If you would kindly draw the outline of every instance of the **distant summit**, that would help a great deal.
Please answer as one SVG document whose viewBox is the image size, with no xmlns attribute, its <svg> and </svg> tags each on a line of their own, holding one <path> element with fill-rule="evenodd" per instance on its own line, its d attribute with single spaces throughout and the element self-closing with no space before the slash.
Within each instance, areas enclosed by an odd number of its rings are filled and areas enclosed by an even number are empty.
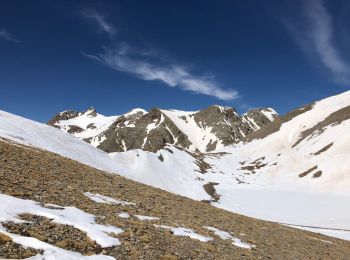
<svg viewBox="0 0 350 260">
<path fill-rule="evenodd" d="M 167 144 L 171 144 L 194 151 L 206 152 L 215 150 L 234 143 L 238 142 L 251 133 L 272 122 L 279 115 L 271 108 L 264 108 L 251 110 L 240 116 L 233 107 L 214 105 L 205 109 L 193 112 L 174 110 L 165 110 L 154 108 L 147 112 L 141 108 L 134 109 L 120 116 L 113 116 L 107 117 L 97 113 L 95 107 L 90 107 L 84 112 L 80 112 L 73 110 L 67 110 L 59 113 L 50 120 L 48 124 L 78 137 L 107 152 L 117 152 L 138 149 L 154 152 L 164 148 Z"/>
</svg>

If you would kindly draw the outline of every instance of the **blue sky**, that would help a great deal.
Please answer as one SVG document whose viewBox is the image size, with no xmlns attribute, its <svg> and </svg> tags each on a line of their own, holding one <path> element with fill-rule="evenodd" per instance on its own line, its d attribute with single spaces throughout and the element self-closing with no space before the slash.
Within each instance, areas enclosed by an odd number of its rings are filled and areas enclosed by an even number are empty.
<svg viewBox="0 0 350 260">
<path fill-rule="evenodd" d="M 95 106 L 99 112 L 108 115 L 123 113 L 135 107 L 147 109 L 154 107 L 196 110 L 215 104 L 232 106 L 242 113 L 250 108 L 270 106 L 282 114 L 294 108 L 321 98 L 348 90 L 350 83 L 350 25 L 350 5 L 347 1 L 305 0 L 282 1 L 278 0 L 234 1 L 138 1 L 134 0 L 116 1 L 103 1 L 3 0 L 0 4 L 0 109 L 36 120 L 45 122 L 57 112 L 67 109 L 83 110 L 90 106 Z"/>
</svg>

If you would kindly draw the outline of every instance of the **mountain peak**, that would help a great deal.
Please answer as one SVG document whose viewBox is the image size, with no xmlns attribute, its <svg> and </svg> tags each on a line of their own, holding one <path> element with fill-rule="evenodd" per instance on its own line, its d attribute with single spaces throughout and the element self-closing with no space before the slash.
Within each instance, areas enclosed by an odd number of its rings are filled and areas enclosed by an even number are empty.
<svg viewBox="0 0 350 260">
<path fill-rule="evenodd" d="M 80 113 L 78 111 L 74 110 L 66 110 L 61 112 L 60 112 L 56 114 L 53 118 L 50 119 L 47 124 L 52 126 L 56 127 L 56 125 L 59 121 L 64 120 L 68 120 L 76 117 L 80 115 Z"/>
<path fill-rule="evenodd" d="M 135 108 L 131 110 L 125 114 L 123 115 L 127 117 L 133 115 L 138 114 L 142 115 L 148 113 L 147 111 L 141 108 Z"/>
<path fill-rule="evenodd" d="M 209 106 L 211 107 L 215 107 L 221 111 L 227 110 L 231 110 L 235 108 L 228 106 L 223 106 L 215 104 L 216 105 Z"/>
<path fill-rule="evenodd" d="M 96 109 L 92 106 L 91 106 L 83 113 L 90 117 L 96 117 L 97 115 Z"/>
</svg>

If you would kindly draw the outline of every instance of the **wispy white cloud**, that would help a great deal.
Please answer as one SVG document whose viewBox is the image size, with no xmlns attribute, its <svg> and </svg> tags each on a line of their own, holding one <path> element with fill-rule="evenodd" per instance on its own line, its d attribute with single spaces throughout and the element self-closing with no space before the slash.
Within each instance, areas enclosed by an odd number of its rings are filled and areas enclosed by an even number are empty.
<svg viewBox="0 0 350 260">
<path fill-rule="evenodd" d="M 14 34 L 12 34 L 3 28 L 0 31 L 0 38 L 7 40 L 14 43 L 19 43 L 21 42 L 12 35 Z"/>
<path fill-rule="evenodd" d="M 332 23 L 332 18 L 325 6 L 322 0 L 304 0 L 303 9 L 305 20 L 302 26 L 297 26 L 293 23 L 287 23 L 287 26 L 293 34 L 297 42 L 309 57 L 316 57 L 321 64 L 332 74 L 335 81 L 339 84 L 350 84 L 350 66 L 349 64 L 337 48 L 334 41 L 334 29 Z"/>
<path fill-rule="evenodd" d="M 223 89 L 213 77 L 205 76 L 196 76 L 185 66 L 174 64 L 168 59 L 166 59 L 155 50 L 149 50 L 133 49 L 126 43 L 117 43 L 118 47 L 109 48 L 105 47 L 102 53 L 94 55 L 82 53 L 87 57 L 96 61 L 117 71 L 127 73 L 144 80 L 158 80 L 171 87 L 176 87 L 199 94 L 212 96 L 222 100 L 232 100 L 236 99 L 240 96 L 237 91 L 230 89 Z M 92 20 L 98 25 L 100 29 L 108 34 L 112 38 L 116 31 L 113 25 L 108 22 L 103 15 L 99 14 L 95 9 L 85 9 L 80 12 L 85 17 Z"/>
<path fill-rule="evenodd" d="M 126 44 L 125 44 L 120 47 L 112 49 L 110 48 L 105 48 L 103 53 L 97 55 L 83 54 L 86 56 L 98 62 L 118 71 L 128 73 L 144 80 L 158 80 L 164 83 L 170 87 L 176 87 L 199 94 L 202 94 L 212 96 L 222 100 L 232 100 L 236 99 L 240 96 L 237 91 L 230 89 L 223 89 L 216 81 L 213 77 L 198 76 L 194 75 L 184 66 L 172 64 L 168 62 L 165 65 L 163 61 L 161 64 L 154 60 L 147 59 L 147 56 L 143 54 L 145 52 L 131 52 Z"/>
<path fill-rule="evenodd" d="M 316 51 L 318 54 L 322 62 L 333 74 L 338 82 L 348 84 L 350 83 L 350 69 L 349 65 L 341 56 L 339 52 L 335 46 L 332 41 L 333 35 L 332 20 L 323 3 L 321 0 L 306 0 L 305 3 L 305 10 L 307 15 L 309 19 L 312 30 L 310 36 Z"/>
<path fill-rule="evenodd" d="M 107 22 L 106 18 L 95 10 L 96 9 L 86 9 L 88 8 L 81 10 L 81 12 L 82 16 L 91 20 L 95 22 L 99 29 L 106 33 L 111 37 L 113 37 L 117 31 L 113 25 Z"/>
</svg>

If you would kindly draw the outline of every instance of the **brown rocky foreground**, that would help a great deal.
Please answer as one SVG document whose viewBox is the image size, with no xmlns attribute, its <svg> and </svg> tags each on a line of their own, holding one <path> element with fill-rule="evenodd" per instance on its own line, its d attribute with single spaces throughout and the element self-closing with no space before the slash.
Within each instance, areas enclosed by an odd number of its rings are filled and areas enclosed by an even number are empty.
<svg viewBox="0 0 350 260">
<path fill-rule="evenodd" d="M 100 171 L 55 154 L 37 149 L 18 145 L 5 140 L 0 140 L 0 192 L 17 198 L 28 199 L 43 203 L 50 203 L 62 206 L 73 206 L 96 216 L 96 222 L 120 227 L 124 232 L 118 235 L 122 245 L 109 248 L 102 248 L 93 241 L 83 232 L 71 226 L 55 224 L 43 217 L 25 214 L 21 216 L 28 223 L 1 223 L 9 232 L 26 236 L 30 236 L 65 249 L 79 252 L 86 255 L 97 254 L 105 254 L 120 259 L 282 259 L 350 259 L 350 242 L 329 237 L 235 214 L 214 207 L 202 202 L 195 201 L 135 182 L 119 176 Z M 8 236 L 0 233 L 0 258 L 25 258 L 40 253 L 40 251 L 15 244 Z M 153 225 L 181 226 L 193 229 L 199 234 L 214 238 L 211 242 L 202 242 L 188 237 L 176 236 L 169 230 L 157 228 Z M 231 240 L 223 240 L 202 226 L 211 226 L 229 232 L 246 243 L 255 244 L 254 248 L 246 249 L 233 245 Z M 84 192 L 96 193 L 117 199 L 136 203 L 136 206 L 103 204 L 94 202 L 84 195 Z M 134 217 L 134 214 L 158 217 L 158 220 L 142 221 Z M 126 212 L 132 217 L 123 219 L 116 214 L 120 212 Z"/>
</svg>

